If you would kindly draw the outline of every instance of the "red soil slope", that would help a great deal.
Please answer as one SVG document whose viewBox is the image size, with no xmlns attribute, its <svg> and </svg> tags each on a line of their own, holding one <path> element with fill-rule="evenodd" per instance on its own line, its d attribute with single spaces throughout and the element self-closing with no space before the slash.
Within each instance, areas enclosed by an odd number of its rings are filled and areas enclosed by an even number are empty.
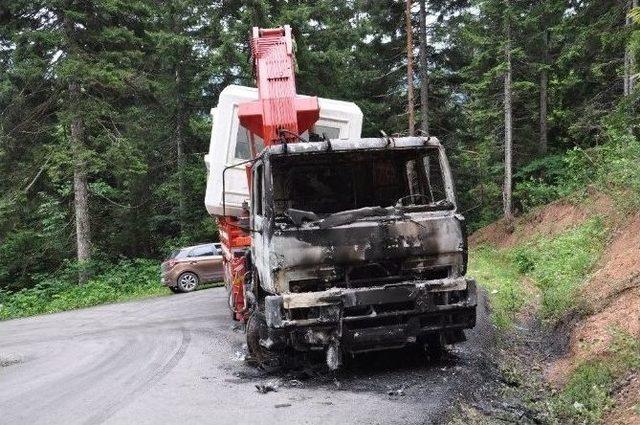
<svg viewBox="0 0 640 425">
<path fill-rule="evenodd" d="M 551 237 L 580 224 L 591 217 L 600 215 L 616 229 L 612 234 L 610 240 L 595 269 L 580 290 L 580 296 L 588 315 L 576 324 L 571 331 L 567 353 L 561 358 L 548 365 L 545 375 L 550 383 L 557 388 L 562 387 L 576 367 L 585 361 L 611 356 L 611 346 L 615 333 L 621 331 L 640 339 L 640 213 L 630 216 L 625 216 L 617 211 L 611 198 L 599 192 L 590 191 L 588 199 L 584 203 L 577 204 L 564 200 L 557 201 L 519 218 L 510 224 L 500 220 L 474 233 L 470 238 L 470 245 L 490 244 L 500 248 L 508 248 L 538 236 Z M 603 422 L 609 424 L 640 424 L 640 376 L 632 372 L 614 393 L 615 405 Z"/>
<path fill-rule="evenodd" d="M 591 190 L 588 199 L 584 202 L 578 204 L 567 199 L 562 199 L 537 209 L 530 213 L 517 218 L 513 223 L 508 223 L 503 220 L 499 220 L 479 230 L 469 237 L 470 246 L 475 246 L 483 244 L 488 244 L 503 248 L 509 247 L 530 239 L 536 236 L 551 237 L 580 224 L 594 215 L 602 215 L 607 216 L 612 215 L 615 209 L 611 198 L 599 192 Z"/>
</svg>

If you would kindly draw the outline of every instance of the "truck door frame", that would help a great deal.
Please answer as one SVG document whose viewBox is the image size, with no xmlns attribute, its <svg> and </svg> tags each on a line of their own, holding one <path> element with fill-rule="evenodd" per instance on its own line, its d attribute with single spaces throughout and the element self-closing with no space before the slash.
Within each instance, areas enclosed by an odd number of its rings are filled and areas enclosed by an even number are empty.
<svg viewBox="0 0 640 425">
<path fill-rule="evenodd" d="M 252 243 L 251 247 L 252 261 L 255 267 L 254 273 L 257 273 L 260 284 L 264 289 L 264 284 L 270 281 L 267 275 L 269 268 L 268 259 L 269 233 L 269 221 L 267 217 L 267 200 L 265 195 L 266 191 L 265 185 L 266 181 L 267 167 L 265 161 L 259 159 L 253 163 L 251 170 L 251 186 L 250 219 L 251 227 L 256 230 L 252 235 Z"/>
</svg>

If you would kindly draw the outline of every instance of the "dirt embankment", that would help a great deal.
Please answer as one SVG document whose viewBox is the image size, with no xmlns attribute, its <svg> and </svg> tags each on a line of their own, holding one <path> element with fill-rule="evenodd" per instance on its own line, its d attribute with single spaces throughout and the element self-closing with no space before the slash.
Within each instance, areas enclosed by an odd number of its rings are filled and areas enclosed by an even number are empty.
<svg viewBox="0 0 640 425">
<path fill-rule="evenodd" d="M 640 213 L 629 219 L 614 232 L 610 242 L 603 254 L 596 269 L 582 288 L 581 293 L 586 307 L 591 314 L 577 323 L 571 331 L 567 353 L 561 358 L 551 363 L 546 372 L 547 379 L 554 386 L 561 387 L 578 365 L 612 355 L 613 340 L 616 334 L 622 332 L 640 340 Z M 605 419 L 604 423 L 627 424 L 640 424 L 640 412 L 634 407 L 640 405 L 640 384 L 638 374 L 630 374 L 620 384 L 614 397 L 616 406 Z"/>
<path fill-rule="evenodd" d="M 470 245 L 489 244 L 503 248 L 508 248 L 538 236 L 551 237 L 580 224 L 592 217 L 599 215 L 609 222 L 613 231 L 605 249 L 595 268 L 581 287 L 579 296 L 585 312 L 567 326 L 560 327 L 557 332 L 569 332 L 566 353 L 545 365 L 544 376 L 552 386 L 561 389 L 578 365 L 589 361 L 603 359 L 612 355 L 614 336 L 621 331 L 640 340 L 640 212 L 630 216 L 617 211 L 611 198 L 601 193 L 591 192 L 587 200 L 577 204 L 562 199 L 521 217 L 509 225 L 502 220 L 480 230 L 470 237 Z M 603 422 L 617 424 L 636 424 L 640 423 L 640 376 L 631 372 L 618 384 L 614 395 L 615 405 Z M 566 335 L 557 334 L 558 338 L 567 339 Z"/>
<path fill-rule="evenodd" d="M 615 219 L 615 207 L 612 199 L 606 195 L 596 191 L 590 190 L 587 199 L 580 203 L 565 199 L 556 201 L 522 216 L 509 223 L 504 220 L 499 220 L 477 231 L 470 236 L 469 241 L 471 246 L 487 244 L 502 248 L 507 248 L 531 239 L 537 236 L 546 237 L 552 237 L 564 231 L 581 224 L 594 215 L 601 215 Z"/>
<path fill-rule="evenodd" d="M 562 384 L 570 372 L 575 368 L 576 364 L 606 354 L 611 344 L 612 331 L 619 330 L 640 338 L 640 214 L 638 214 L 615 232 L 611 242 L 602 256 L 598 267 L 581 290 L 587 308 L 593 314 L 577 324 L 571 335 L 568 355 L 554 364 L 548 377 L 553 383 Z"/>
</svg>

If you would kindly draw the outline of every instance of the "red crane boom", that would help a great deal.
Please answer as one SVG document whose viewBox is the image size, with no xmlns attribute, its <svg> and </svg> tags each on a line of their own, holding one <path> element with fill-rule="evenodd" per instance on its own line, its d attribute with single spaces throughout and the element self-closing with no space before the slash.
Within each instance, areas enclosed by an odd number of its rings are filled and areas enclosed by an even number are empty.
<svg viewBox="0 0 640 425">
<path fill-rule="evenodd" d="M 239 123 L 251 133 L 251 151 L 253 156 L 257 155 L 253 134 L 262 137 L 265 146 L 285 142 L 295 142 L 300 139 L 299 135 L 312 127 L 319 118 L 319 106 L 317 97 L 297 97 L 295 82 L 295 64 L 294 45 L 290 25 L 265 30 L 254 26 L 250 43 L 254 70 L 259 97 L 257 101 L 243 103 L 238 106 Z M 225 280 L 231 291 L 230 304 L 236 320 L 247 320 L 248 312 L 245 297 L 245 277 L 248 271 L 245 254 L 251 242 L 251 235 L 244 230 L 242 225 L 246 218 L 232 217 L 218 217 L 218 223 L 221 241 L 224 247 Z M 251 182 L 249 177 L 249 187 L 251 191 Z"/>
<path fill-rule="evenodd" d="M 254 27 L 250 45 L 252 53 L 253 67 L 259 94 L 259 101 L 240 104 L 238 112 L 240 123 L 252 133 L 262 138 L 267 146 L 284 140 L 289 142 L 298 140 L 298 135 L 312 127 L 319 117 L 319 107 L 317 97 L 298 97 L 296 93 L 294 44 L 290 27 L 287 25 L 283 27 L 268 29 L 261 29 Z"/>
</svg>

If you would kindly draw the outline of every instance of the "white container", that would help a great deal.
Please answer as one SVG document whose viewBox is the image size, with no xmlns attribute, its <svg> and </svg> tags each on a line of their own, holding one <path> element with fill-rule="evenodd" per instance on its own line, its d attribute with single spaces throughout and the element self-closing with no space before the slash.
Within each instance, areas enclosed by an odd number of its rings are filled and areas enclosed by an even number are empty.
<svg viewBox="0 0 640 425">
<path fill-rule="evenodd" d="M 247 130 L 239 125 L 237 110 L 240 103 L 257 100 L 258 92 L 256 88 L 233 85 L 227 87 L 221 92 L 217 107 L 211 109 L 212 129 L 209 152 L 204 158 L 208 174 L 205 201 L 206 210 L 212 215 L 223 215 L 223 194 L 222 175 L 225 168 L 249 159 L 250 155 Z M 355 103 L 319 98 L 320 117 L 315 126 L 314 132 L 321 135 L 324 133 L 329 139 L 349 139 L 361 137 L 363 115 L 360 109 Z M 227 216 L 240 216 L 242 203 L 249 200 L 248 186 L 245 165 L 238 165 L 227 170 L 225 174 L 225 212 Z M 306 133 L 301 136 L 306 139 Z"/>
</svg>

